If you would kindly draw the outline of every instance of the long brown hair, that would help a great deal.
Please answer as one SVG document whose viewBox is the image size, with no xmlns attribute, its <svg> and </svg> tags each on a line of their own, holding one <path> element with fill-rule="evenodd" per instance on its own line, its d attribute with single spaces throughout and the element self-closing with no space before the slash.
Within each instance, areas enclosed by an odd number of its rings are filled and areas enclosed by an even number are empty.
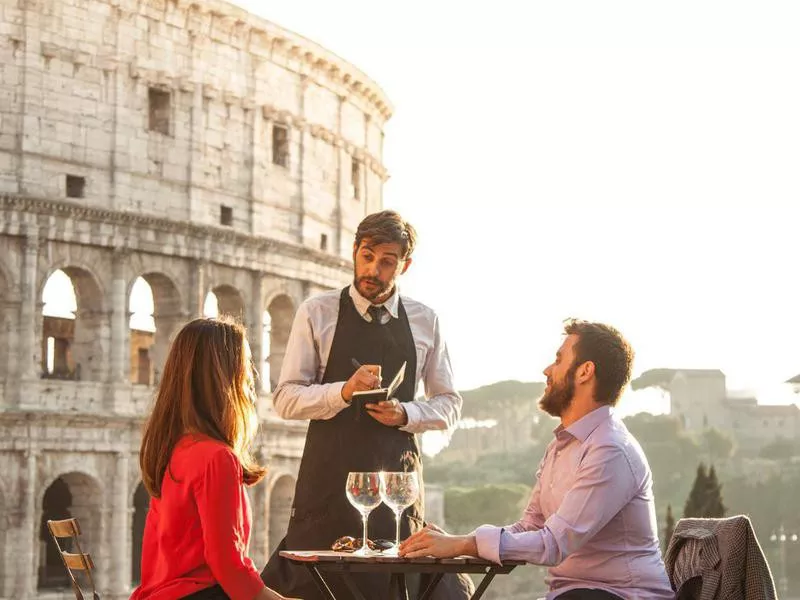
<svg viewBox="0 0 800 600">
<path fill-rule="evenodd" d="M 217 318 L 194 319 L 184 326 L 173 341 L 165 366 L 153 410 L 145 426 L 140 453 L 140 464 L 144 484 L 151 497 L 160 497 L 162 484 L 174 447 L 185 433 L 201 434 L 224 443 L 230 447 L 242 465 L 245 485 L 255 484 L 265 476 L 267 470 L 255 462 L 250 453 L 250 446 L 258 429 L 258 420 L 254 402 L 256 398 L 254 371 L 243 326 L 227 316 Z"/>
</svg>

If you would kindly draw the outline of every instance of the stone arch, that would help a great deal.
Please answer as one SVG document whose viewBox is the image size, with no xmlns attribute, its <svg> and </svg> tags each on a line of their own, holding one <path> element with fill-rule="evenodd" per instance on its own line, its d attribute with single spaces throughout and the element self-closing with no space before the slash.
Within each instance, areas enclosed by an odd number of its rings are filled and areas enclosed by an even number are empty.
<svg viewBox="0 0 800 600">
<path fill-rule="evenodd" d="M 187 314 L 183 307 L 183 299 L 174 278 L 162 272 L 144 272 L 140 277 L 148 284 L 152 296 L 153 310 L 152 314 L 154 331 L 141 330 L 131 327 L 131 383 L 158 384 L 172 339 L 179 329 L 187 321 Z M 128 294 L 129 302 L 134 300 L 132 293 L 138 276 L 132 281 Z M 147 373 L 142 373 L 142 369 L 147 369 Z"/>
<path fill-rule="evenodd" d="M 49 534 L 46 523 L 50 519 L 54 520 L 74 517 L 79 521 L 81 532 L 81 547 L 84 552 L 98 554 L 102 538 L 101 518 L 103 502 L 102 488 L 97 479 L 82 472 L 72 471 L 55 478 L 44 490 L 41 501 L 41 516 L 37 539 L 40 546 L 37 585 L 39 589 L 55 589 L 70 588 L 70 583 L 57 549 Z M 67 540 L 64 548 L 71 548 Z"/>
<path fill-rule="evenodd" d="M 281 293 L 271 298 L 267 305 L 267 309 L 264 316 L 265 327 L 263 343 L 264 347 L 263 352 L 266 357 L 266 372 L 263 379 L 270 381 L 270 391 L 274 391 L 277 385 L 296 309 L 295 304 L 290 295 Z"/>
<path fill-rule="evenodd" d="M 216 297 L 217 305 L 217 315 L 212 315 L 214 316 L 226 314 L 233 317 L 239 321 L 245 324 L 246 310 L 244 297 L 240 291 L 235 287 L 229 284 L 222 284 L 216 286 L 211 289 L 210 293 Z"/>
<path fill-rule="evenodd" d="M 141 570 L 142 548 L 143 538 L 147 514 L 149 510 L 150 497 L 143 483 L 141 481 L 136 488 L 133 496 L 132 533 L 131 539 L 132 545 L 131 579 L 134 586 L 138 585 L 141 580 Z"/>
<path fill-rule="evenodd" d="M 289 474 L 280 474 L 274 480 L 269 493 L 269 551 L 273 552 L 285 536 L 289 523 L 294 496 L 296 482 L 293 476 Z"/>
<path fill-rule="evenodd" d="M 110 322 L 106 311 L 104 290 L 95 274 L 88 268 L 72 265 L 51 269 L 41 284 L 39 290 L 39 298 L 44 299 L 45 287 L 57 271 L 63 272 L 69 279 L 75 295 L 77 307 L 73 318 L 65 317 L 42 316 L 41 355 L 42 376 L 63 379 L 103 381 L 105 377 L 110 346 L 109 342 Z M 57 360 L 48 361 L 48 352 L 53 352 Z"/>
</svg>

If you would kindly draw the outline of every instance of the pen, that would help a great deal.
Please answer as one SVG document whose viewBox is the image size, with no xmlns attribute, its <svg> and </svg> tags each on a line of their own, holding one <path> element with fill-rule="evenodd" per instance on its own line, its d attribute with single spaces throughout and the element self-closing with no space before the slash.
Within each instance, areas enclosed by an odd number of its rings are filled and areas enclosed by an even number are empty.
<svg viewBox="0 0 800 600">
<path fill-rule="evenodd" d="M 357 368 L 355 369 L 360 369 L 362 366 L 360 362 L 354 358 L 351 358 L 351 363 Z M 378 380 L 377 385 L 380 386 L 380 376 L 378 376 Z"/>
</svg>

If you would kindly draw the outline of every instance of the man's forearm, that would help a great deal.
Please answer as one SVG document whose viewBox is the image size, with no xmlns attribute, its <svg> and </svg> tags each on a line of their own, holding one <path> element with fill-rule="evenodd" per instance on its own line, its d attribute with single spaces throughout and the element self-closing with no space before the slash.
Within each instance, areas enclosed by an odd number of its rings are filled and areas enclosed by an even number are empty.
<svg viewBox="0 0 800 600">
<path fill-rule="evenodd" d="M 470 556 L 475 557 L 479 557 L 477 542 L 476 538 L 474 534 L 467 534 L 469 535 L 459 536 L 462 538 L 461 542 L 459 555 Z"/>
<path fill-rule="evenodd" d="M 277 413 L 284 419 L 293 419 L 297 420 L 314 419 L 325 420 L 335 416 L 348 405 L 342 397 L 341 392 L 344 382 L 339 382 L 327 384 L 306 384 L 291 382 L 285 382 L 278 386 L 273 397 L 273 404 Z"/>
</svg>

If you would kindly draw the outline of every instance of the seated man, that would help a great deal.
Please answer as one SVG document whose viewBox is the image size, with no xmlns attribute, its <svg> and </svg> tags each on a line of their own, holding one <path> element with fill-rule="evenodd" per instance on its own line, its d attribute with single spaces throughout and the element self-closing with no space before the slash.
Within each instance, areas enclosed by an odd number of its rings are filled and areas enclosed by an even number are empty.
<svg viewBox="0 0 800 600">
<path fill-rule="evenodd" d="M 618 331 L 608 325 L 572 320 L 565 324 L 565 340 L 556 354 L 555 362 L 543 371 L 548 385 L 539 403 L 541 409 L 561 419 L 536 473 L 537 480 L 527 507 L 518 523 L 504 527 L 482 526 L 467 536 L 449 535 L 435 527 L 426 527 L 402 542 L 399 554 L 410 557 L 425 556 L 448 557 L 463 555 L 478 556 L 491 561 L 518 560 L 551 567 L 546 580 L 550 588 L 547 600 L 638 600 L 675 598 L 659 548 L 650 468 L 642 449 L 613 409 L 630 378 L 634 351 Z"/>
</svg>

